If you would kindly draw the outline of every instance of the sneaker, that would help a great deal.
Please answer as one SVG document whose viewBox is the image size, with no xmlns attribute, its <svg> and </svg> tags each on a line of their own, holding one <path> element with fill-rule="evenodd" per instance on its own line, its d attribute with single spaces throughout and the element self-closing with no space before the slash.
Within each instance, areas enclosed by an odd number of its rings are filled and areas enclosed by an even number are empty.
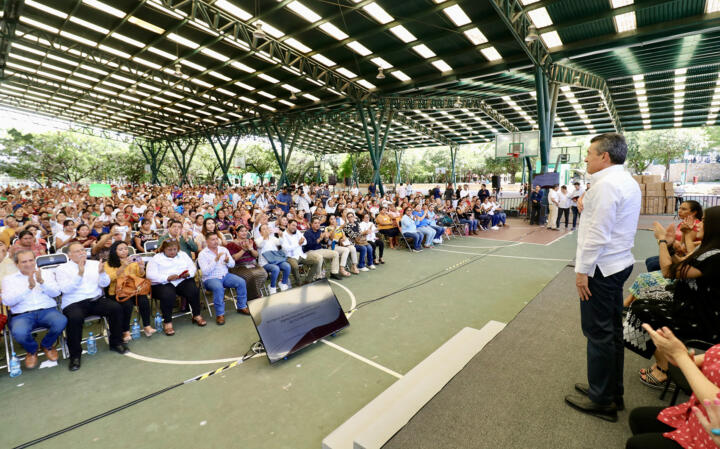
<svg viewBox="0 0 720 449">
<path fill-rule="evenodd" d="M 277 293 L 277 288 L 275 287 L 269 287 L 269 295 L 271 295 Z"/>
<path fill-rule="evenodd" d="M 497 226 L 493 226 L 489 229 L 495 230 L 499 230 L 499 227 Z"/>
<path fill-rule="evenodd" d="M 361 267 L 363 268 L 359 268 L 359 270 L 365 272 L 369 271 L 370 270 L 366 267 Z"/>
<path fill-rule="evenodd" d="M 414 253 L 418 253 L 422 251 L 421 249 L 414 249 L 412 250 Z"/>
<path fill-rule="evenodd" d="M 375 265 L 371 265 L 370 264 L 369 269 L 372 270 L 376 269 L 376 266 Z"/>
<path fill-rule="evenodd" d="M 287 284 L 280 283 L 280 287 L 279 285 L 280 291 L 285 291 L 289 289 L 291 287 Z"/>
<path fill-rule="evenodd" d="M 441 244 L 442 242 L 442 240 L 440 239 L 433 239 L 433 243 L 437 244 Z"/>
</svg>

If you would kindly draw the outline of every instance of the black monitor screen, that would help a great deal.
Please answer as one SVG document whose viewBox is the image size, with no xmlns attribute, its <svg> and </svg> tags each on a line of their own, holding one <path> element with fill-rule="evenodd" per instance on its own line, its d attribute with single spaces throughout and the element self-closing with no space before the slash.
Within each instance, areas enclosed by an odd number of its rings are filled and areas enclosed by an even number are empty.
<svg viewBox="0 0 720 449">
<path fill-rule="evenodd" d="M 253 320 L 270 362 L 273 363 L 317 341 L 348 326 L 349 322 L 327 280 L 323 280 L 250 301 L 248 304 Z"/>
</svg>

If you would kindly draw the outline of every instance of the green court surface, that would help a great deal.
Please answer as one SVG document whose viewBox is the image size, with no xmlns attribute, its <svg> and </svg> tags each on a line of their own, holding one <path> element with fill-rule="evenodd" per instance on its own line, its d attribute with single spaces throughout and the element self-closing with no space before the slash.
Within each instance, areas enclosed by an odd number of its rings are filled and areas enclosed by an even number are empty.
<svg viewBox="0 0 720 449">
<path fill-rule="evenodd" d="M 33 446 L 38 448 L 143 447 L 180 448 L 319 448 L 323 438 L 464 327 L 482 328 L 489 320 L 508 322 L 554 278 L 574 258 L 576 235 L 570 232 L 548 245 L 509 242 L 479 237 L 455 238 L 438 248 L 413 254 L 406 250 L 385 250 L 386 263 L 375 270 L 331 284 L 344 309 L 361 304 L 350 316 L 350 326 L 336 335 L 273 365 L 260 355 L 204 380 L 185 384 Z M 4 406 L 0 427 L 0 448 L 16 447 L 227 364 L 245 354 L 258 337 L 249 317 L 228 313 L 226 326 L 218 327 L 210 319 L 206 328 L 193 327 L 187 319 L 177 319 L 175 337 L 159 335 L 130 342 L 132 354 L 124 357 L 110 352 L 102 341 L 97 356 L 84 356 L 81 370 L 69 373 L 66 360 L 57 367 L 24 372 L 13 380 L 5 372 L 0 380 L 0 393 Z M 634 256 L 639 260 L 656 253 L 656 245 L 651 232 L 638 231 Z M 383 299 L 362 305 L 366 301 L 391 294 Z"/>
</svg>

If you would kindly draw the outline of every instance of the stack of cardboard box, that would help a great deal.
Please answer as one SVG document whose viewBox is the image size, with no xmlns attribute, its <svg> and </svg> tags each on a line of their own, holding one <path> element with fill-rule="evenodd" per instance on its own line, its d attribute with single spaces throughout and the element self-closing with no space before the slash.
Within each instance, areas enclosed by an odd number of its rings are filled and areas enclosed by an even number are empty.
<svg viewBox="0 0 720 449">
<path fill-rule="evenodd" d="M 672 182 L 661 182 L 661 177 L 658 175 L 633 175 L 633 177 L 638 183 L 640 187 L 642 195 L 642 206 L 641 213 L 649 215 L 674 214 L 676 205 L 674 189 Z"/>
</svg>

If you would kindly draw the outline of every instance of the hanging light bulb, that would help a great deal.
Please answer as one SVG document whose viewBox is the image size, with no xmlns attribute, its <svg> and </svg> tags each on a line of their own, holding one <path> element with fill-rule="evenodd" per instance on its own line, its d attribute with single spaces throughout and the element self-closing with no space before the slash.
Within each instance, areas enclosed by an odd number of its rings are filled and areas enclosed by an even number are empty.
<svg viewBox="0 0 720 449">
<path fill-rule="evenodd" d="M 378 79 L 385 79 L 385 75 L 382 67 L 379 67 L 378 69 L 378 73 L 376 77 Z"/>
<path fill-rule="evenodd" d="M 136 85 L 132 85 L 130 88 L 130 94 L 135 95 L 137 94 L 137 89 Z"/>
<path fill-rule="evenodd" d="M 178 61 L 174 66 L 175 70 L 175 74 L 178 76 L 182 76 L 182 67 L 180 63 Z"/>
<path fill-rule="evenodd" d="M 579 86 L 581 85 L 580 80 L 580 75 L 576 75 L 574 78 L 573 83 L 575 86 Z"/>
<path fill-rule="evenodd" d="M 535 41 L 539 39 L 539 34 L 538 36 L 537 28 L 533 25 L 529 25 L 527 31 L 527 33 L 524 39 L 527 42 L 531 42 Z"/>
<path fill-rule="evenodd" d="M 295 92 L 293 92 L 295 91 L 291 92 L 291 94 L 289 98 L 291 100 L 297 100 L 297 98 Z"/>
<path fill-rule="evenodd" d="M 256 40 L 262 40 L 267 38 L 265 37 L 267 37 L 265 33 L 262 29 L 262 23 L 257 23 L 257 27 L 253 33 L 253 38 Z"/>
<path fill-rule="evenodd" d="M 458 97 L 453 105 L 453 107 L 457 108 L 461 108 L 462 106 L 462 104 L 460 98 Z"/>
</svg>

